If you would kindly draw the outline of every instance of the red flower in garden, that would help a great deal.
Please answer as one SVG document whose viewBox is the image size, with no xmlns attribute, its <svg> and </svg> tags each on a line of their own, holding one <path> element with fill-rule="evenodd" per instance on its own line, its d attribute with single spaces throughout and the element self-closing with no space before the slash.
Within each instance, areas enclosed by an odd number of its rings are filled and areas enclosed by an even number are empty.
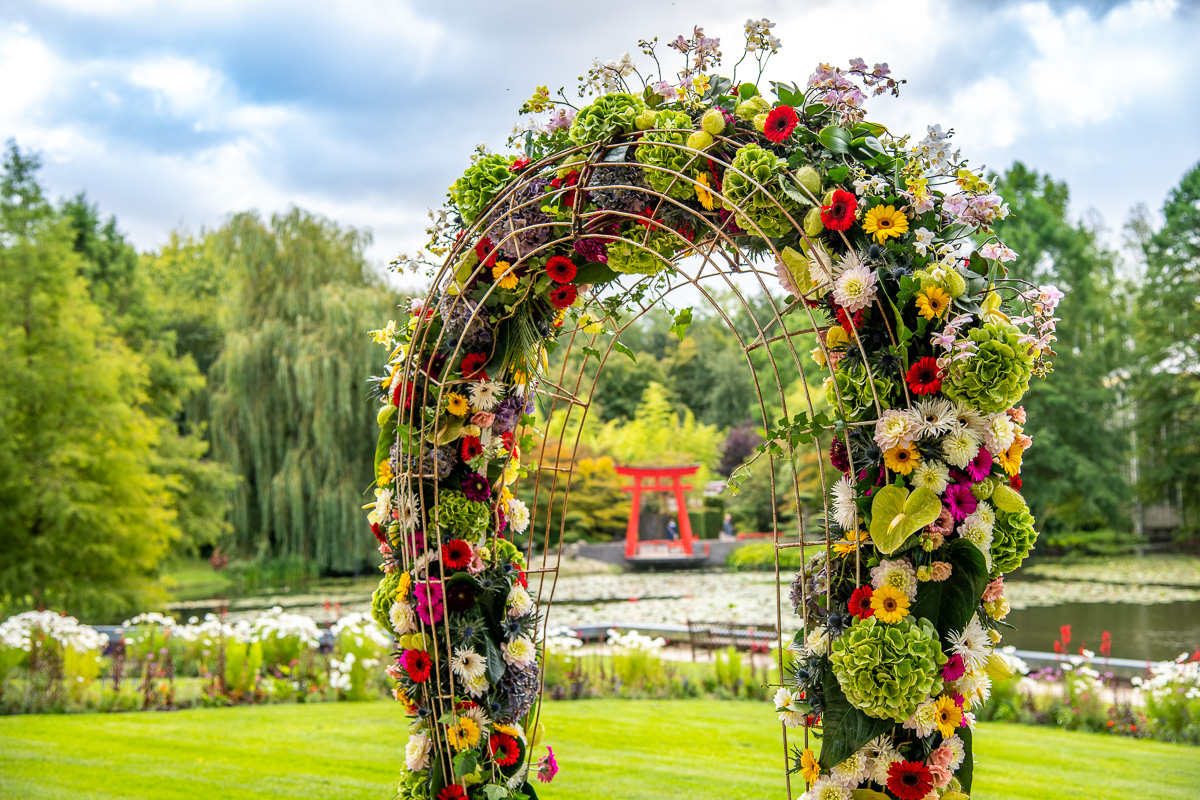
<svg viewBox="0 0 1200 800">
<path fill-rule="evenodd" d="M 483 453 L 483 449 L 479 437 L 467 436 L 463 438 L 461 448 L 461 454 L 464 461 L 468 461 Z"/>
<path fill-rule="evenodd" d="M 502 767 L 507 767 L 516 763 L 520 757 L 519 747 L 515 738 L 508 734 L 493 732 L 489 738 L 489 749 L 496 764 Z"/>
<path fill-rule="evenodd" d="M 853 315 L 848 315 L 844 308 L 836 307 L 836 317 L 840 325 L 849 337 L 854 338 L 856 335 L 856 331 L 861 329 L 866 309 L 861 309 L 853 313 Z"/>
<path fill-rule="evenodd" d="M 480 262 L 487 269 L 483 274 L 490 279 L 491 274 L 490 269 L 495 266 L 496 258 L 496 252 L 493 244 L 489 238 L 484 235 L 476 244 L 474 250 Z"/>
<path fill-rule="evenodd" d="M 524 588 L 528 588 L 528 581 L 525 572 L 517 566 L 515 570 L 516 576 L 513 581 Z"/>
<path fill-rule="evenodd" d="M 506 431 L 501 434 L 501 440 L 505 450 L 511 453 L 514 447 L 515 439 L 514 433 L 511 431 Z"/>
<path fill-rule="evenodd" d="M 573 279 L 577 272 L 577 267 L 570 259 L 560 255 L 557 255 L 550 258 L 546 265 L 546 271 L 549 277 L 555 282 L 561 284 L 567 283 Z"/>
<path fill-rule="evenodd" d="M 454 539 L 442 546 L 441 552 L 443 565 L 450 569 L 465 569 L 472 560 L 471 546 L 461 539 Z"/>
<path fill-rule="evenodd" d="M 776 107 L 769 112 L 765 122 L 764 135 L 772 142 L 779 143 L 791 136 L 799 121 L 796 112 L 791 106 L 783 105 Z"/>
<path fill-rule="evenodd" d="M 1018 490 L 1022 489 L 1022 478 L 1018 475 L 1013 475 L 1009 480 L 1009 484 L 1011 488 Z"/>
<path fill-rule="evenodd" d="M 419 650 L 405 650 L 401 657 L 401 666 L 414 683 L 422 683 L 429 679 L 431 673 L 432 661 L 426 652 Z"/>
<path fill-rule="evenodd" d="M 467 800 L 467 795 L 464 789 L 460 785 L 452 784 L 441 789 L 437 795 L 437 800 Z"/>
<path fill-rule="evenodd" d="M 562 284 L 551 290 L 548 295 L 550 301 L 556 308 L 565 309 L 574 303 L 577 297 L 577 290 L 575 286 L 570 284 Z"/>
<path fill-rule="evenodd" d="M 408 381 L 404 381 L 395 387 L 392 394 L 392 404 L 405 410 L 411 410 L 414 391 L 414 385 Z M 400 405 L 403 398 L 403 406 Z"/>
<path fill-rule="evenodd" d="M 460 367 L 463 377 L 469 379 L 479 377 L 486 379 L 486 373 L 484 373 L 484 366 L 486 365 L 487 357 L 484 353 L 468 353 L 462 360 Z"/>
<path fill-rule="evenodd" d="M 934 394 L 940 390 L 942 380 L 941 371 L 937 364 L 937 359 L 933 357 L 925 357 L 913 364 L 906 374 L 906 379 L 912 392 L 918 395 Z"/>
<path fill-rule="evenodd" d="M 861 620 L 865 620 L 871 617 L 874 613 L 871 604 L 871 599 L 873 592 L 872 586 L 864 585 L 855 589 L 850 598 L 848 604 L 850 613 L 856 616 Z"/>
<path fill-rule="evenodd" d="M 856 218 L 857 200 L 854 194 L 838 188 L 833 194 L 830 204 L 821 206 L 820 218 L 827 229 L 839 231 L 844 231 L 850 228 Z"/>
<path fill-rule="evenodd" d="M 518 159 L 509 167 L 509 171 L 513 173 L 519 172 L 528 166 L 532 161 L 528 158 L 523 157 Z"/>
<path fill-rule="evenodd" d="M 371 523 L 371 530 L 373 534 L 379 540 L 381 544 L 389 544 L 382 528 L 378 523 Z"/>
<path fill-rule="evenodd" d="M 923 800 L 933 788 L 933 776 L 924 762 L 896 761 L 888 768 L 887 788 L 901 800 Z"/>
<path fill-rule="evenodd" d="M 550 187 L 554 189 L 566 188 L 569 190 L 562 193 L 561 198 L 561 206 L 574 207 L 576 191 L 573 187 L 577 184 L 579 177 L 579 171 L 573 170 L 564 178 L 556 177 L 550 183 Z"/>
</svg>

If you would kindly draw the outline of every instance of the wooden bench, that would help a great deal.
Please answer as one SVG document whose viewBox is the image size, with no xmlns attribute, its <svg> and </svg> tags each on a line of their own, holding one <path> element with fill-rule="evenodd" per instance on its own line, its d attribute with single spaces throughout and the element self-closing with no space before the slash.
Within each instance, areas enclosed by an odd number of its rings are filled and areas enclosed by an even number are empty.
<svg viewBox="0 0 1200 800">
<path fill-rule="evenodd" d="M 760 625 L 731 622 L 709 622 L 689 620 L 687 624 L 692 658 L 695 662 L 697 648 L 711 652 L 731 646 L 740 649 L 763 652 L 777 646 L 780 640 L 778 630 L 775 626 Z"/>
</svg>

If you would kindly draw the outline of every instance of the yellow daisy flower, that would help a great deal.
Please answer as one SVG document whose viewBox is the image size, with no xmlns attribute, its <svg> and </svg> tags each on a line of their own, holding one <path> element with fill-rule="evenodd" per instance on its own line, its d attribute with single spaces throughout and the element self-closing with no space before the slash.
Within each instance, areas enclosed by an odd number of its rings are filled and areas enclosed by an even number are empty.
<svg viewBox="0 0 1200 800">
<path fill-rule="evenodd" d="M 478 745 L 481 733 L 479 725 L 470 717 L 460 716 L 455 724 L 447 728 L 447 742 L 458 751 Z"/>
<path fill-rule="evenodd" d="M 1015 442 L 1007 449 L 997 454 L 997 459 L 1000 465 L 1009 476 L 1015 476 L 1020 472 L 1022 464 L 1023 452 L 1019 442 Z"/>
<path fill-rule="evenodd" d="M 920 453 L 913 447 L 898 446 L 884 452 L 884 461 L 887 468 L 902 475 L 908 475 L 913 471 L 920 460 Z"/>
<path fill-rule="evenodd" d="M 936 724 L 939 731 L 944 738 L 948 738 L 954 735 L 955 729 L 961 726 L 963 719 L 962 712 L 953 699 L 947 695 L 940 695 L 936 702 Z"/>
<path fill-rule="evenodd" d="M 448 412 L 457 416 L 464 416 L 470 412 L 470 407 L 467 398 L 462 394 L 455 392 L 451 392 L 446 395 L 446 407 Z"/>
<path fill-rule="evenodd" d="M 507 261 L 498 261 L 494 266 L 492 270 L 493 279 L 500 288 L 506 290 L 510 290 L 517 287 L 519 279 L 515 272 Z"/>
<path fill-rule="evenodd" d="M 871 607 L 875 615 L 882 623 L 894 623 L 908 616 L 910 602 L 907 594 L 892 585 L 885 585 L 873 592 L 871 598 Z"/>
<path fill-rule="evenodd" d="M 382 486 L 391 482 L 394 478 L 394 472 L 388 458 L 380 461 L 377 468 L 377 483 Z"/>
<path fill-rule="evenodd" d="M 801 756 L 801 776 L 808 784 L 812 784 L 820 777 L 821 771 L 817 758 L 812 749 L 805 747 Z"/>
<path fill-rule="evenodd" d="M 395 595 L 396 599 L 403 599 L 407 598 L 409 592 L 412 584 L 412 579 L 410 573 L 405 572 L 400 575 L 398 580 Z"/>
<path fill-rule="evenodd" d="M 697 183 L 695 190 L 700 203 L 708 211 L 713 211 L 721 208 L 721 201 L 711 190 L 712 185 L 710 175 L 706 172 L 701 172 L 695 176 Z"/>
<path fill-rule="evenodd" d="M 866 212 L 862 222 L 864 231 L 874 237 L 877 243 L 881 244 L 891 237 L 898 238 L 908 231 L 909 223 L 903 211 L 899 211 L 893 206 L 877 206 Z"/>
<path fill-rule="evenodd" d="M 943 316 L 950 304 L 950 297 L 945 291 L 936 286 L 930 286 L 922 289 L 916 296 L 916 306 L 920 315 L 929 321 Z"/>
<path fill-rule="evenodd" d="M 832 546 L 833 551 L 839 556 L 845 556 L 855 552 L 857 542 L 869 542 L 869 534 L 866 530 L 860 529 L 856 532 L 846 534 L 845 540 L 835 542 Z"/>
</svg>

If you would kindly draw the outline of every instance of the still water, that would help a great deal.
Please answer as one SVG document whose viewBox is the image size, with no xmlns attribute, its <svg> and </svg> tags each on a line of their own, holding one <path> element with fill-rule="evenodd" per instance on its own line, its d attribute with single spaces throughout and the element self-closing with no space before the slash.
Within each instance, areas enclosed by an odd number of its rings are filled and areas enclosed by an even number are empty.
<svg viewBox="0 0 1200 800">
<path fill-rule="evenodd" d="M 1098 603 L 1068 603 L 1046 607 L 1033 607 L 1012 611 L 1006 621 L 1018 629 L 1005 631 L 1005 642 L 1020 649 L 1053 652 L 1054 642 L 1060 638 L 1060 625 L 1071 625 L 1070 652 L 1077 653 L 1081 645 L 1098 652 L 1103 630 L 1112 635 L 1112 657 L 1155 660 L 1172 660 L 1182 652 L 1193 653 L 1200 645 L 1200 602 L 1175 602 L 1155 604 Z"/>
</svg>

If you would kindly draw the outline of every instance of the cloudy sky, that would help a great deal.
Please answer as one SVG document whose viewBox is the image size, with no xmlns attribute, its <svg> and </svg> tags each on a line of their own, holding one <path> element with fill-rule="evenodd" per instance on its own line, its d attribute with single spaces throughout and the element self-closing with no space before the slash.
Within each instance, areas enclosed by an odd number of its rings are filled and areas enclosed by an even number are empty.
<svg viewBox="0 0 1200 800">
<path fill-rule="evenodd" d="M 145 250 L 163 243 L 170 228 L 215 226 L 230 212 L 253 208 L 269 214 L 295 204 L 375 233 L 370 258 L 381 264 L 422 244 L 426 209 L 437 205 L 478 141 L 502 148 L 521 103 L 537 84 L 572 86 L 595 57 L 606 60 L 636 49 L 638 37 L 672 38 L 699 23 L 731 53 L 741 53 L 742 24 L 748 17 L 773 19 L 783 46 L 767 77 L 803 82 L 819 60 L 844 64 L 852 57 L 889 63 L 895 75 L 909 80 L 899 98 L 873 98 L 869 115 L 898 132 L 921 132 L 932 122 L 955 128 L 959 145 L 974 162 L 1000 169 L 1017 159 L 1070 183 L 1076 216 L 1094 208 L 1115 233 L 1137 202 L 1158 209 L 1166 193 L 1200 157 L 1200 8 L 1194 0 L 1039 2 L 896 0 L 718 3 L 707 0 L 607 0 L 603 3 L 472 0 L 6 0 L 0 7 L 0 136 L 43 154 L 45 181 L 56 196 L 84 190 Z"/>
</svg>

